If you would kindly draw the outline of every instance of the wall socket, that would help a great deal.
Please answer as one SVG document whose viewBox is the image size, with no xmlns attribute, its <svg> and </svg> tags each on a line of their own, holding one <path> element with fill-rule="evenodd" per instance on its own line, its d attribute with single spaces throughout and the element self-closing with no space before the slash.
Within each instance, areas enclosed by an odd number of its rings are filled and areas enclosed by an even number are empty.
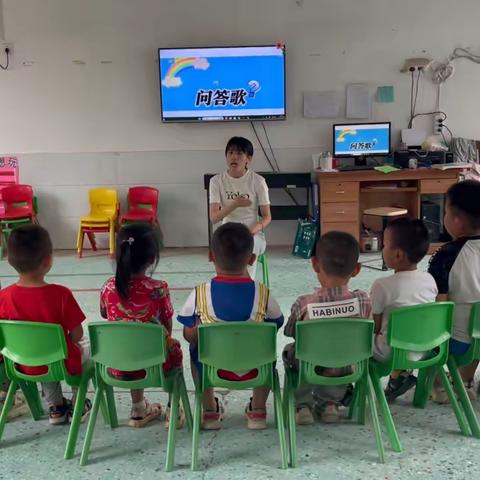
<svg viewBox="0 0 480 480">
<path fill-rule="evenodd" d="M 442 129 L 439 125 L 443 124 L 444 120 L 444 115 L 440 114 L 435 114 L 433 117 L 433 131 L 434 135 L 441 134 L 442 130 Z"/>
<path fill-rule="evenodd" d="M 14 44 L 10 42 L 4 42 L 0 41 L 0 63 L 5 66 L 7 57 L 4 49 L 8 48 L 9 50 L 9 69 L 13 68 L 14 62 Z"/>
</svg>

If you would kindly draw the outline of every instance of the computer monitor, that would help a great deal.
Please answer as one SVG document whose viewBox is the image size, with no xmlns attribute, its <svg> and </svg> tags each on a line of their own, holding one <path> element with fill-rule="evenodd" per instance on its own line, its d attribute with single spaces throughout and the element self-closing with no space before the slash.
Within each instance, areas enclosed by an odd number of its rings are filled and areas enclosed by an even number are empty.
<svg viewBox="0 0 480 480">
<path fill-rule="evenodd" d="M 353 157 L 364 160 L 369 156 L 388 156 L 391 152 L 391 122 L 338 124 L 333 125 L 333 153 L 334 157 Z"/>
</svg>

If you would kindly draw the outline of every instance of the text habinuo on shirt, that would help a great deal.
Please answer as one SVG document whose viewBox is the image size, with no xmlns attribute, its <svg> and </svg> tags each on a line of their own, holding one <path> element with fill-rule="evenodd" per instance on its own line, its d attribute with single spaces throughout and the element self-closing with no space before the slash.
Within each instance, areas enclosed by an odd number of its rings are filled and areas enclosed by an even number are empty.
<svg viewBox="0 0 480 480">
<path fill-rule="evenodd" d="M 360 304 L 358 298 L 353 298 L 351 299 L 338 301 L 307 304 L 308 315 L 310 319 L 318 319 L 333 318 L 357 316 L 360 316 Z"/>
</svg>

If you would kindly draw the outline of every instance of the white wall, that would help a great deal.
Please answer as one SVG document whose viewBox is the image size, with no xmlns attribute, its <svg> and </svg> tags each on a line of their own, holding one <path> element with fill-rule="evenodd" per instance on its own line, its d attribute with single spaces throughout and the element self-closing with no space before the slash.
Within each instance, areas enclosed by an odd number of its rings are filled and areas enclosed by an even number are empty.
<svg viewBox="0 0 480 480">
<path fill-rule="evenodd" d="M 283 170 L 309 170 L 311 153 L 330 146 L 331 120 L 309 120 L 302 118 L 302 92 L 306 90 L 343 90 L 348 82 L 365 82 L 375 85 L 395 85 L 395 104 L 374 104 L 374 119 L 391 120 L 396 129 L 405 128 L 409 111 L 409 77 L 398 72 L 405 57 L 425 55 L 442 60 L 457 46 L 467 46 L 479 53 L 478 21 L 480 10 L 479 0 L 335 0 L 196 0 L 3 0 L 4 37 L 15 44 L 15 66 L 10 72 L 0 72 L 0 153 L 18 154 L 21 160 L 21 181 L 34 184 L 40 198 L 41 220 L 52 230 L 57 247 L 70 248 L 74 245 L 78 216 L 87 210 L 87 190 L 93 185 L 115 185 L 123 192 L 132 184 L 147 183 L 161 188 L 161 220 L 170 246 L 206 245 L 205 211 L 202 173 L 223 169 L 223 145 L 233 133 L 253 137 L 249 124 L 165 125 L 160 122 L 157 50 L 159 46 L 199 46 L 237 44 L 262 44 L 283 40 L 287 46 L 288 121 L 268 123 L 267 127 Z M 448 124 L 455 135 L 479 138 L 480 66 L 460 60 L 455 76 L 442 88 L 442 107 L 448 114 Z M 295 224 L 276 222 L 269 231 L 270 243 L 291 243 Z M 436 92 L 431 85 L 423 83 L 418 109 L 432 109 Z M 261 150 L 257 149 L 255 168 L 267 168 Z M 73 64 L 74 60 L 84 61 L 84 65 Z"/>
</svg>

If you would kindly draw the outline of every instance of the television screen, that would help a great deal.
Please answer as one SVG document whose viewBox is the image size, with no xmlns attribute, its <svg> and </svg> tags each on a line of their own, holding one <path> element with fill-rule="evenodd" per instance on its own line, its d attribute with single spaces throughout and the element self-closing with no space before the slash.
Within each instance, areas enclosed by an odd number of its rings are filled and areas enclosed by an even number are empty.
<svg viewBox="0 0 480 480">
<path fill-rule="evenodd" d="M 285 100 L 285 50 L 283 45 L 274 46 L 177 49 L 159 49 L 159 64 L 162 117 L 163 122 L 262 120 L 284 119 L 286 115 Z"/>
<path fill-rule="evenodd" d="M 390 122 L 382 123 L 346 124 L 333 126 L 333 132 L 334 156 L 365 156 L 386 155 L 390 154 Z"/>
</svg>

